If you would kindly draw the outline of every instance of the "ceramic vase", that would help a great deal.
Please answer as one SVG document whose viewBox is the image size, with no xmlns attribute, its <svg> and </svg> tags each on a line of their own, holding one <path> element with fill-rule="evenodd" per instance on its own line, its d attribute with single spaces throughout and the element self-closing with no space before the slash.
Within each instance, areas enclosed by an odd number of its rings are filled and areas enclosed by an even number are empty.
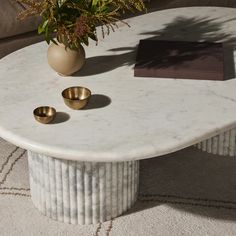
<svg viewBox="0 0 236 236">
<path fill-rule="evenodd" d="M 54 70 L 60 75 L 64 76 L 68 76 L 73 74 L 81 69 L 85 62 L 85 53 L 84 49 L 82 45 L 80 45 L 78 49 L 74 50 L 72 50 L 64 45 L 65 44 L 58 43 L 58 45 L 53 43 L 49 46 L 47 55 L 48 59 L 48 63 L 51 67 Z"/>
</svg>

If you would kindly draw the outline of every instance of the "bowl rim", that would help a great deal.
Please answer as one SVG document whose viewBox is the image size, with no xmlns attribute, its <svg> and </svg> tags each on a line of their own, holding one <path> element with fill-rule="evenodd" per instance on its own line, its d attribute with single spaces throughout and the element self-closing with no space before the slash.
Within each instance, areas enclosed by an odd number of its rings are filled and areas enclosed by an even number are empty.
<svg viewBox="0 0 236 236">
<path fill-rule="evenodd" d="M 47 115 L 45 118 L 48 117 L 52 117 L 55 116 L 56 112 L 56 109 L 54 107 L 50 106 L 40 106 L 36 108 L 33 110 L 33 112 L 34 116 L 38 117 L 43 118 L 45 117 L 43 116 L 39 116 L 41 115 L 36 114 L 36 111 L 42 108 L 47 108 L 52 110 L 53 111 L 52 115 Z"/>
<path fill-rule="evenodd" d="M 69 87 L 65 89 L 61 92 L 62 97 L 67 100 L 70 101 L 82 101 L 86 100 L 90 97 L 91 97 L 92 92 L 91 91 L 91 90 L 86 87 L 80 86 L 71 86 L 73 87 Z M 74 88 L 81 88 L 87 90 L 89 94 L 88 96 L 82 99 L 71 99 L 64 96 L 63 94 L 66 90 L 73 89 Z"/>
</svg>

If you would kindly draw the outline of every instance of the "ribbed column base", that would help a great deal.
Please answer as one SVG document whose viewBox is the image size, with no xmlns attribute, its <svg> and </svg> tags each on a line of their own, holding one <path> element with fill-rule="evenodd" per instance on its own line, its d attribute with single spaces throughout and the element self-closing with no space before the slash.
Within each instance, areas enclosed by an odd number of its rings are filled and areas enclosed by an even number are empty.
<svg viewBox="0 0 236 236">
<path fill-rule="evenodd" d="M 139 162 L 135 161 L 112 163 L 103 163 L 81 162 L 62 160 L 35 153 L 28 151 L 31 195 L 34 204 L 43 214 L 48 216 L 55 220 L 67 223 L 76 224 L 93 224 L 106 221 L 116 217 L 129 209 L 135 202 L 137 198 L 139 173 Z"/>
<path fill-rule="evenodd" d="M 198 149 L 200 149 L 209 153 L 226 156 L 236 156 L 236 128 L 235 128 L 228 131 L 222 133 L 216 136 L 205 140 L 195 145 Z"/>
</svg>

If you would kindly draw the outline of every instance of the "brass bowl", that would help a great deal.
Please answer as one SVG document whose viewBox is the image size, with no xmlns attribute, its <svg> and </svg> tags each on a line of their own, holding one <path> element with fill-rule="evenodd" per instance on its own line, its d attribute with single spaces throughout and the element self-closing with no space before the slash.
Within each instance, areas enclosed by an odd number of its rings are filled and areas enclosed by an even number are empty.
<svg viewBox="0 0 236 236">
<path fill-rule="evenodd" d="M 72 109 L 78 110 L 86 106 L 91 96 L 91 92 L 88 88 L 82 87 L 69 87 L 62 92 L 62 96 L 66 105 Z"/>
<path fill-rule="evenodd" d="M 36 108 L 33 112 L 35 119 L 39 122 L 45 124 L 49 123 L 55 118 L 56 112 L 55 108 L 47 106 L 44 106 Z"/>
</svg>

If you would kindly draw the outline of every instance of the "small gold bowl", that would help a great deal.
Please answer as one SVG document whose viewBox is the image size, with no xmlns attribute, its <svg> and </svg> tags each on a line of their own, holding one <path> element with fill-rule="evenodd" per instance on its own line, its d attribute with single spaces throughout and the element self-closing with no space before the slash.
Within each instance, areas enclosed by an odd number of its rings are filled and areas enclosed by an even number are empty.
<svg viewBox="0 0 236 236">
<path fill-rule="evenodd" d="M 91 92 L 88 88 L 82 87 L 69 87 L 62 92 L 62 96 L 66 105 L 71 108 L 77 110 L 82 108 L 86 106 L 91 96 Z"/>
<path fill-rule="evenodd" d="M 36 108 L 33 112 L 35 119 L 39 122 L 45 124 L 49 123 L 55 118 L 56 112 L 55 108 L 47 106 L 44 106 Z"/>
</svg>

